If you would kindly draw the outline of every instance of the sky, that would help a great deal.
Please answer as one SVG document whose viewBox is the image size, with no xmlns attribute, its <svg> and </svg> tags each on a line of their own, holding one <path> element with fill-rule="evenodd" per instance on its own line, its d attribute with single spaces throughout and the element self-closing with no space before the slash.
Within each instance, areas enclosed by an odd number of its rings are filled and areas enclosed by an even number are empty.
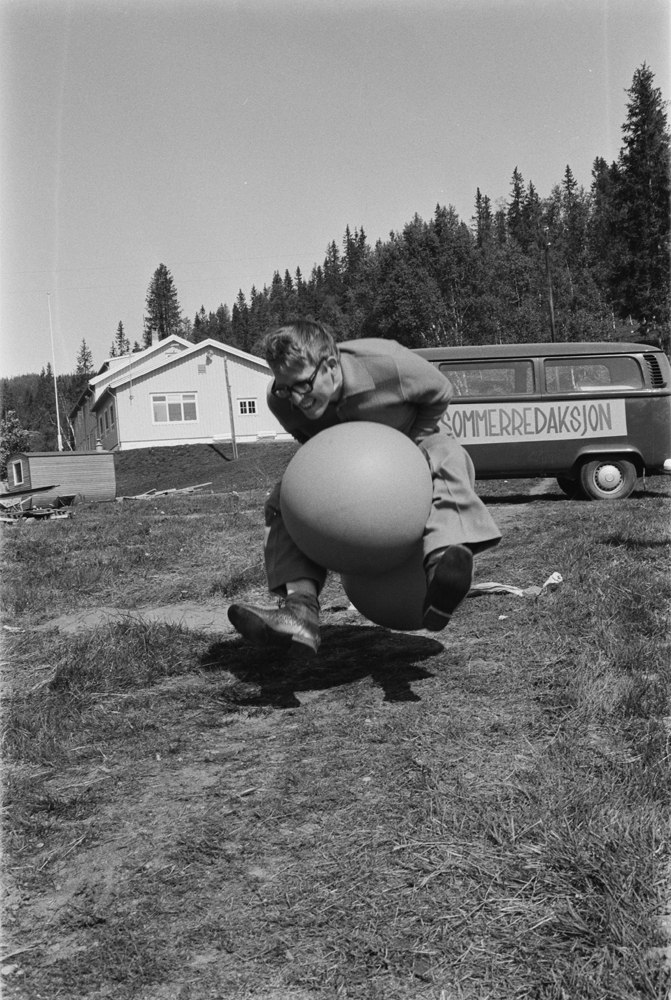
<svg viewBox="0 0 671 1000">
<path fill-rule="evenodd" d="M 341 245 L 346 226 L 364 230 L 371 245 L 401 229 L 416 213 L 429 220 L 438 205 L 453 205 L 463 221 L 471 222 L 477 187 L 495 203 L 508 198 L 514 167 L 546 197 L 569 165 L 579 184 L 589 189 L 594 158 L 617 159 L 633 72 L 646 61 L 665 100 L 671 98 L 669 0 L 192 0 L 0 0 L 0 372 L 4 377 L 42 370 L 54 356 L 57 373 L 71 372 L 84 339 L 98 369 L 108 355 L 120 320 L 131 342 L 141 342 L 147 289 L 159 263 L 170 268 L 184 315 L 233 304 L 238 292 L 270 285 L 274 271 L 309 274 L 333 239 Z"/>
</svg>

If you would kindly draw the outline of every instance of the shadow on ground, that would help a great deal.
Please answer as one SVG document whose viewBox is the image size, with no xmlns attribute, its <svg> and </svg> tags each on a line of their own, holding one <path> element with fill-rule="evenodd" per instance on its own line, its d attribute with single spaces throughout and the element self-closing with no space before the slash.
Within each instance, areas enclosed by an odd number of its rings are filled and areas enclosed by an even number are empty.
<svg viewBox="0 0 671 1000">
<path fill-rule="evenodd" d="M 283 650 L 261 649 L 249 646 L 241 638 L 213 644 L 201 658 L 201 669 L 211 674 L 223 669 L 236 677 L 236 683 L 223 692 L 227 700 L 238 704 L 290 708 L 301 705 L 295 693 L 329 689 L 356 682 L 367 676 L 382 687 L 385 701 L 420 701 L 410 683 L 435 676 L 417 663 L 446 652 L 441 642 L 422 636 L 394 633 L 382 628 L 352 625 L 328 626 L 322 627 L 322 644 L 318 658 L 307 660 L 291 660 Z"/>
<path fill-rule="evenodd" d="M 619 535 L 614 535 L 598 539 L 599 544 L 615 547 L 621 547 L 633 551 L 641 549 L 660 549 L 669 548 L 671 544 L 668 539 L 654 540 L 636 539 Z"/>
<path fill-rule="evenodd" d="M 478 482 L 478 493 L 485 506 L 495 505 L 499 506 L 538 503 L 573 503 L 584 504 L 593 502 L 584 500 L 577 496 L 568 496 L 555 484 L 549 481 L 547 486 L 541 491 L 536 483 L 529 487 L 529 479 L 515 484 L 498 481 Z M 645 483 L 640 480 L 628 499 L 639 500 L 655 497 L 668 499 L 671 491 L 671 477 L 647 477 Z M 614 501 L 620 503 L 625 501 Z"/>
<path fill-rule="evenodd" d="M 479 497 L 486 506 L 494 505 L 498 506 L 554 502 L 563 502 L 570 503 L 579 501 L 570 499 L 564 494 L 558 490 L 557 493 L 548 493 L 531 495 L 520 493 L 512 493 L 504 495 L 499 494 L 490 496 L 482 495 Z"/>
</svg>

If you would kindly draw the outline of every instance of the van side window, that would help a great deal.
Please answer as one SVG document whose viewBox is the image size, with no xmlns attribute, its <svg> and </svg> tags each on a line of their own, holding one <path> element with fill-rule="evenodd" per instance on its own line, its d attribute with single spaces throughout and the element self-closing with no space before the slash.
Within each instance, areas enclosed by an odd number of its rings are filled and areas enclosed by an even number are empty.
<svg viewBox="0 0 671 1000">
<path fill-rule="evenodd" d="M 493 397 L 528 394 L 534 393 L 534 378 L 532 361 L 523 360 L 504 361 L 468 362 L 456 362 L 440 363 L 439 370 L 451 383 L 455 397 Z"/>
<path fill-rule="evenodd" d="M 641 389 L 645 386 L 641 370 L 637 361 L 630 357 L 602 357 L 597 359 L 577 358 L 548 359 L 544 361 L 546 389 L 548 393 L 596 392 L 603 391 L 627 389 Z"/>
</svg>

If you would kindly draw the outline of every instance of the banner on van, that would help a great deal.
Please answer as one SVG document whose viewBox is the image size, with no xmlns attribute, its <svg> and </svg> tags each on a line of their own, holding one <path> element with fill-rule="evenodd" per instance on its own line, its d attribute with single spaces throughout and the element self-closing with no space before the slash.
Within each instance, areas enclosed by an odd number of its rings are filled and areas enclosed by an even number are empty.
<svg viewBox="0 0 671 1000">
<path fill-rule="evenodd" d="M 501 403 L 497 405 L 451 403 L 441 421 L 448 434 L 463 444 L 561 440 L 625 436 L 627 432 L 625 401 L 621 399 L 605 400 L 582 400 L 578 402 L 540 402 L 529 405 L 514 403 Z"/>
</svg>

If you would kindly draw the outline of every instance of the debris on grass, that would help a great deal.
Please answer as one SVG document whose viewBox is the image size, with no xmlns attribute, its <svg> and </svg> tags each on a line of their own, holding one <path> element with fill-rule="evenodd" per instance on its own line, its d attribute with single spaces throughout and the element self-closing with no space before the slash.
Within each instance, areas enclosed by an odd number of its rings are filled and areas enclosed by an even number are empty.
<svg viewBox="0 0 671 1000">
<path fill-rule="evenodd" d="M 191 494 L 198 490 L 208 486 L 212 486 L 212 482 L 203 483 L 183 488 L 174 488 L 159 490 L 154 488 L 133 496 L 120 496 L 116 497 L 116 501 L 131 500 L 144 500 L 161 498 L 176 494 Z"/>
<path fill-rule="evenodd" d="M 56 519 L 67 518 L 71 516 L 70 508 L 76 498 L 77 494 L 61 495 L 56 496 L 51 503 L 44 506 L 35 503 L 35 496 L 31 494 L 27 496 L 23 495 L 12 500 L 0 499 L 0 523 L 15 523 L 22 519 Z"/>
<path fill-rule="evenodd" d="M 510 594 L 522 597 L 538 598 L 547 592 L 552 592 L 564 581 L 561 574 L 554 571 L 542 586 L 532 586 L 525 588 L 493 582 L 485 582 L 474 585 L 466 596 L 470 598 L 482 596 L 486 594 Z"/>
</svg>

